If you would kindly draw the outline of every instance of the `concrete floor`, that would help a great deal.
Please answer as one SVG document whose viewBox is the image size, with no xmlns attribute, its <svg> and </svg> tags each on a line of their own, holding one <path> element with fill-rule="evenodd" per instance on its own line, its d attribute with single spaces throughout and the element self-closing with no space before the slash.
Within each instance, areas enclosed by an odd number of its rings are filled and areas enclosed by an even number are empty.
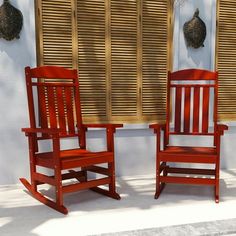
<svg viewBox="0 0 236 236">
<path fill-rule="evenodd" d="M 117 178 L 118 190 L 122 198 L 120 201 L 114 200 L 90 191 L 84 191 L 71 194 L 65 195 L 65 205 L 69 210 L 69 214 L 65 216 L 43 205 L 30 196 L 21 185 L 0 186 L 0 236 L 48 236 L 55 235 L 59 236 L 72 235 L 99 235 L 101 234 L 112 235 L 112 233 L 126 231 L 126 233 L 114 235 L 185 235 L 176 229 L 181 229 L 185 230 L 189 226 L 193 230 L 192 225 L 196 223 L 200 224 L 206 231 L 205 235 L 227 235 L 220 232 L 220 228 L 229 235 L 236 235 L 236 204 L 236 170 L 221 171 L 221 195 L 219 204 L 214 203 L 214 194 L 213 187 L 205 186 L 175 185 L 168 184 L 158 200 L 153 199 L 155 181 L 153 176 L 138 176 Z M 52 189 L 41 190 L 46 192 L 49 196 L 53 194 Z M 167 234 L 157 234 L 163 229 L 167 230 Z M 231 222 L 230 230 L 227 231 L 227 223 Z M 212 231 L 207 232 L 209 225 Z M 204 227 L 201 222 L 207 222 Z M 204 235 L 191 233 L 190 235 Z M 143 233 L 148 231 L 150 234 Z"/>
</svg>

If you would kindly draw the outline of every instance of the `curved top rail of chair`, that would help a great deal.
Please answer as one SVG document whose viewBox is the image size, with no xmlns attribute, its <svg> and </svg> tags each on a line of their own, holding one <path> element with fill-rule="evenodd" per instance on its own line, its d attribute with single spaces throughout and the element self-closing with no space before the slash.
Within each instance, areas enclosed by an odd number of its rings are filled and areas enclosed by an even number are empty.
<svg viewBox="0 0 236 236">
<path fill-rule="evenodd" d="M 170 80 L 217 80 L 217 76 L 218 72 L 215 72 L 202 69 L 186 69 L 177 71 L 173 72 L 170 72 L 169 70 L 169 76 Z"/>
<path fill-rule="evenodd" d="M 32 78 L 49 78 L 53 79 L 55 78 L 59 79 L 61 78 L 65 80 L 66 79 L 73 79 L 78 78 L 77 71 L 76 69 L 69 69 L 61 67 L 55 66 L 42 66 L 40 67 L 34 68 L 26 67 L 25 70 L 26 74 L 29 73 Z"/>
</svg>

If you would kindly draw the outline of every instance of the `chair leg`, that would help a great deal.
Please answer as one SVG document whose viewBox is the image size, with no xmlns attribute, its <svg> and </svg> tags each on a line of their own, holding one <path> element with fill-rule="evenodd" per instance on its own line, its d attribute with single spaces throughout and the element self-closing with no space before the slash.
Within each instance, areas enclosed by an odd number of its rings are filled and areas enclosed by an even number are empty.
<svg viewBox="0 0 236 236">
<path fill-rule="evenodd" d="M 113 161 L 112 163 L 108 163 L 108 168 L 110 171 L 111 177 L 110 175 L 111 179 L 111 183 L 109 185 L 109 190 L 106 190 L 99 187 L 95 187 L 91 188 L 91 190 L 104 195 L 110 197 L 114 199 L 119 200 L 121 199 L 120 195 L 116 192 L 115 173 L 115 166 Z"/>
<path fill-rule="evenodd" d="M 99 187 L 94 187 L 89 189 L 91 189 L 91 190 L 95 192 L 106 196 L 117 200 L 120 200 L 121 198 L 119 194 L 115 192 L 116 193 L 113 193 L 108 190 L 103 189 Z"/>
<path fill-rule="evenodd" d="M 37 192 L 37 183 L 33 176 L 34 174 L 35 172 L 36 174 L 36 166 L 33 159 L 33 155 L 34 154 L 30 153 L 30 175 L 31 185 L 34 192 Z"/>
<path fill-rule="evenodd" d="M 57 168 L 55 168 L 55 178 L 56 184 L 55 188 L 56 192 L 56 203 L 60 206 L 64 205 L 63 204 L 63 198 L 62 187 L 62 183 L 61 170 Z"/>
<path fill-rule="evenodd" d="M 22 183 L 31 194 L 31 195 L 39 201 L 55 210 L 66 215 L 68 212 L 67 208 L 62 205 L 59 205 L 56 203 L 47 198 L 43 195 L 37 191 L 34 191 L 34 189 L 32 185 L 24 178 L 20 178 L 20 180 Z"/>
<path fill-rule="evenodd" d="M 99 187 L 93 187 L 89 189 L 100 194 L 110 197 L 114 199 L 119 200 L 121 199 L 120 195 L 116 192 L 115 175 L 115 168 L 114 163 L 108 163 L 108 168 L 110 172 L 111 179 L 111 183 L 109 185 L 109 190 L 106 190 Z M 81 182 L 86 182 L 87 180 L 87 173 L 86 168 L 81 168 L 85 173 L 85 174 L 83 178 L 85 179 L 81 180 L 81 177 L 78 177 L 77 180 Z M 69 170 L 70 173 L 77 173 L 73 170 Z"/>
<path fill-rule="evenodd" d="M 161 182 L 160 182 L 159 178 L 160 180 L 160 175 L 162 171 L 161 166 L 162 166 L 164 165 L 163 174 L 163 176 L 167 176 L 168 172 L 166 170 L 166 163 L 164 162 L 163 161 L 162 165 L 160 165 L 160 163 L 157 159 L 156 168 L 156 192 L 154 198 L 157 199 L 158 199 L 166 184 Z"/>
<path fill-rule="evenodd" d="M 216 183 L 220 181 L 216 181 L 215 190 L 215 202 L 218 203 L 219 203 L 219 183 Z"/>
<path fill-rule="evenodd" d="M 115 177 L 114 164 L 108 164 L 108 167 L 110 171 L 111 175 L 111 183 L 109 185 L 109 190 L 106 190 L 99 187 L 95 187 L 89 188 L 93 191 L 106 196 L 110 197 L 114 199 L 119 200 L 121 199 L 119 194 L 115 191 Z M 86 167 L 84 171 L 85 171 L 84 180 L 81 181 L 81 179 L 79 178 L 76 179 L 80 181 L 81 182 L 85 182 L 87 181 L 87 174 Z M 68 171 L 71 172 L 75 172 L 72 170 Z M 83 168 L 82 169 L 83 171 Z"/>
<path fill-rule="evenodd" d="M 163 171 L 163 176 L 167 176 L 168 174 L 167 169 L 166 171 L 167 165 L 166 167 L 166 162 L 164 163 L 165 165 L 165 167 Z M 161 187 L 160 191 L 161 193 L 166 185 L 166 183 L 161 183 Z"/>
<path fill-rule="evenodd" d="M 154 198 L 157 199 L 159 198 L 161 191 L 160 192 L 161 186 L 161 184 L 159 180 L 160 172 L 160 163 L 157 157 L 156 159 L 156 190 Z"/>
<path fill-rule="evenodd" d="M 102 194 L 106 196 L 110 197 L 114 199 L 119 200 L 121 199 L 119 194 L 115 191 L 115 175 L 114 170 L 111 178 L 111 183 L 109 185 L 109 190 L 106 190 L 99 187 L 94 187 L 90 188 L 91 190 L 100 194 Z M 83 180 L 80 180 L 82 179 L 78 177 L 77 180 L 81 182 L 86 182 L 87 180 L 87 172 L 85 167 L 84 172 L 85 170 L 85 175 Z M 110 170 L 114 169 L 115 168 L 111 166 L 113 165 L 108 164 L 108 167 L 111 168 Z M 70 173 L 77 173 L 73 170 L 69 170 Z M 113 171 L 109 171 L 111 172 Z M 83 171 L 83 168 L 82 169 Z"/>
<path fill-rule="evenodd" d="M 215 168 L 215 182 L 216 180 L 215 185 L 215 202 L 218 203 L 219 203 L 219 178 L 220 172 L 219 174 L 220 170 L 219 158 L 218 156 Z"/>
<path fill-rule="evenodd" d="M 215 186 L 215 202 L 218 203 L 219 203 L 219 174 L 220 173 L 216 173 L 215 180 L 216 181 Z M 215 171 L 217 172 L 217 170 Z"/>
<path fill-rule="evenodd" d="M 110 169 L 111 175 L 111 183 L 109 185 L 109 190 L 111 193 L 112 194 L 113 194 L 115 199 L 119 200 L 120 199 L 120 195 L 116 192 L 116 184 L 115 169 L 115 165 L 113 161 L 112 163 L 108 163 L 108 168 Z"/>
<path fill-rule="evenodd" d="M 80 169 L 84 172 L 84 177 L 83 178 L 85 179 L 80 181 L 87 182 L 88 181 L 88 177 L 86 168 L 81 167 L 83 168 Z"/>
</svg>

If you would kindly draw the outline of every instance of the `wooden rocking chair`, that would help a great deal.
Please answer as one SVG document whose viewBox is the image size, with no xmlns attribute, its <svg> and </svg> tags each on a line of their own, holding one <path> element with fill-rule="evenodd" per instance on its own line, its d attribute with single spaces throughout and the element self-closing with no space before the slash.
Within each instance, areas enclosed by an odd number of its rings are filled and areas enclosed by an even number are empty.
<svg viewBox="0 0 236 236">
<path fill-rule="evenodd" d="M 64 214 L 68 213 L 67 209 L 63 204 L 63 194 L 85 189 L 89 189 L 115 199 L 120 199 L 120 195 L 116 192 L 115 177 L 114 144 L 114 135 L 116 128 L 123 126 L 120 124 L 83 124 L 81 114 L 79 90 L 79 84 L 77 74 L 77 70 L 71 70 L 59 67 L 51 66 L 44 66 L 36 68 L 25 67 L 28 103 L 30 122 L 30 128 L 22 128 L 28 138 L 29 146 L 30 169 L 31 183 L 22 177 L 20 180 L 23 184 L 36 199 L 50 207 Z M 107 146 L 107 150 L 99 152 L 92 152 L 86 149 L 86 132 L 89 127 L 100 128 L 106 128 Z M 56 201 L 53 201 L 38 191 L 37 186 L 42 184 L 48 184 L 55 187 L 55 191 Z M 66 150 L 61 150 L 60 143 L 60 138 L 70 138 L 72 137 L 78 138 L 78 148 Z M 50 151 L 40 151 L 39 141 L 47 139 L 52 143 L 52 147 Z M 89 180 L 87 173 L 88 171 L 104 175 L 106 177 Z M 38 172 L 38 166 L 47 168 L 54 171 L 52 176 Z M 96 187 L 100 185 L 108 185 L 108 189 Z M 39 116 L 39 127 L 36 126 L 36 116 Z M 97 165 L 106 163 L 108 165 L 104 167 Z M 36 115 L 37 107 L 37 102 L 39 105 L 38 114 Z M 66 184 L 63 184 L 64 180 L 70 180 Z M 76 182 L 70 182 L 73 178 Z"/>
<path fill-rule="evenodd" d="M 218 86 L 218 73 L 204 70 L 194 69 L 187 69 L 168 73 L 167 96 L 167 118 L 165 124 L 153 124 L 149 127 L 154 129 L 157 136 L 156 165 L 156 189 L 155 198 L 158 198 L 166 183 L 188 184 L 207 185 L 212 185 L 215 189 L 215 202 L 219 203 L 219 181 L 220 159 L 220 138 L 228 128 L 227 125 L 217 124 L 217 108 Z M 213 137 L 213 143 L 211 147 L 172 146 L 168 143 L 170 135 L 191 135 L 200 136 L 204 135 Z M 181 168 L 173 167 L 173 163 L 187 163 L 191 163 L 194 167 L 197 163 L 206 164 L 211 164 L 202 169 L 196 168 Z M 211 113 L 209 107 L 213 105 L 213 115 L 212 119 L 213 127 L 211 132 L 209 126 L 210 120 L 209 118 Z M 171 119 L 171 108 L 172 106 L 173 124 L 173 129 L 170 125 Z M 162 135 L 162 129 L 164 132 L 163 148 L 160 141 Z M 172 163 L 172 167 L 168 164 Z M 209 167 L 213 165 L 213 168 Z"/>
</svg>

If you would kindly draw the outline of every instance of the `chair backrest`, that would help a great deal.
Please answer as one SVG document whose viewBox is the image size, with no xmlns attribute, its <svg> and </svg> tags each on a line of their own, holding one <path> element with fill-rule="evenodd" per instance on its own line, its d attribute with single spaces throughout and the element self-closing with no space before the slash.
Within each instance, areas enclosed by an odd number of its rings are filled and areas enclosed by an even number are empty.
<svg viewBox="0 0 236 236">
<path fill-rule="evenodd" d="M 36 114 L 39 116 L 39 124 L 37 127 L 46 128 L 59 128 L 63 131 L 59 134 L 66 137 L 78 135 L 78 130 L 82 127 L 81 108 L 80 104 L 79 87 L 77 71 L 53 66 L 44 66 L 35 68 L 26 67 L 25 70 L 26 79 L 30 124 L 31 128 L 36 128 Z M 36 105 L 37 103 L 39 108 L 37 109 Z"/>
<path fill-rule="evenodd" d="M 217 105 L 218 83 L 218 73 L 210 71 L 198 69 L 187 69 L 174 72 L 168 72 L 168 76 L 167 109 L 167 132 L 169 137 L 169 134 L 182 135 L 214 135 L 215 131 L 215 124 L 217 121 Z M 209 124 L 211 120 L 214 126 L 213 131 L 209 132 Z M 173 123 L 173 129 L 174 130 L 170 131 L 170 122 Z M 210 113 L 210 105 L 213 108 Z M 209 117 L 211 113 L 212 117 Z"/>
</svg>

